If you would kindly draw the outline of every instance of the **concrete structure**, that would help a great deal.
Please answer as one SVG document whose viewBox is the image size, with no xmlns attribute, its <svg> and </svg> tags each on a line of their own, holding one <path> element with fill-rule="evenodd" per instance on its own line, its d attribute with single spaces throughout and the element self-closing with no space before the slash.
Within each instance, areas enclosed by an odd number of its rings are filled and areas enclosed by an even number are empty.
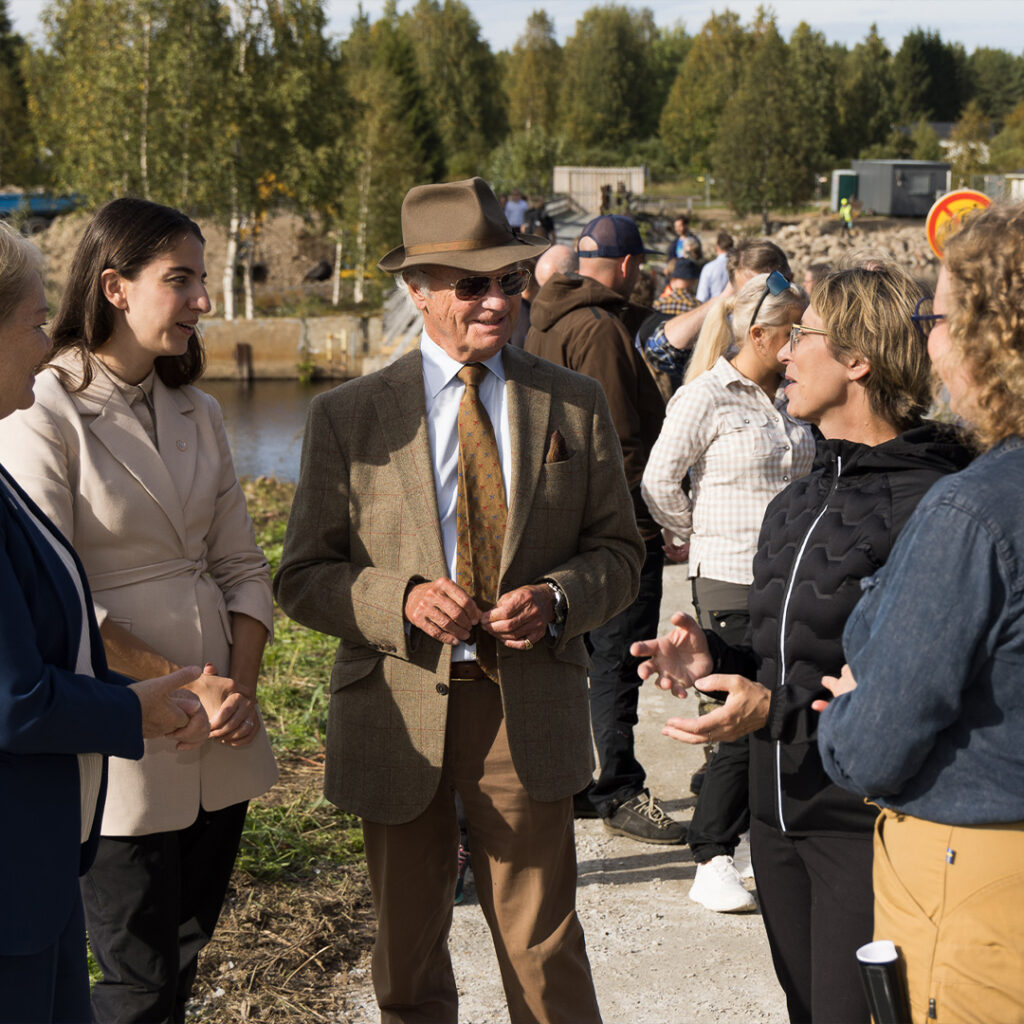
<svg viewBox="0 0 1024 1024">
<path fill-rule="evenodd" d="M 353 378 L 381 367 L 388 361 L 388 353 L 383 343 L 382 316 L 339 315 L 313 318 L 267 318 L 227 321 L 220 319 L 203 320 L 200 325 L 207 356 L 206 378 L 229 379 L 249 375 L 255 379 L 296 379 L 313 375 L 334 379 Z M 246 371 L 246 363 L 251 367 L 251 375 Z"/>
<path fill-rule="evenodd" d="M 646 181 L 646 167 L 601 167 L 555 166 L 553 176 L 553 191 L 570 197 L 584 212 L 596 215 L 601 212 L 601 190 L 603 185 L 610 189 L 611 207 L 607 212 L 618 212 L 627 213 L 626 209 L 617 209 L 615 204 L 616 196 L 625 194 L 638 195 L 644 193 Z"/>
</svg>

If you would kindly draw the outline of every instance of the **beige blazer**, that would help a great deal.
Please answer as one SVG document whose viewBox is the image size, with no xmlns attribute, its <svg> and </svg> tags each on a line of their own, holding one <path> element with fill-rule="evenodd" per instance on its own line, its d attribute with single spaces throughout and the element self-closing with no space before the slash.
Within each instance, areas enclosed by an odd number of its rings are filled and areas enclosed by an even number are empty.
<svg viewBox="0 0 1024 1024">
<path fill-rule="evenodd" d="M 221 673 L 229 670 L 232 612 L 245 613 L 272 628 L 272 601 L 267 563 L 255 540 L 216 401 L 194 387 L 168 388 L 157 379 L 153 392 L 160 452 L 155 449 L 122 394 L 103 373 L 97 372 L 88 388 L 76 394 L 64 390 L 54 369 L 45 369 L 36 380 L 36 405 L 0 421 L 0 458 L 23 487 L 71 541 L 85 566 L 100 624 L 109 617 L 178 664 L 213 663 Z M 264 793 L 278 778 L 265 729 L 249 747 L 233 749 L 213 740 L 194 751 L 176 752 L 171 739 L 148 740 L 142 761 L 110 758 L 109 785 L 102 828 L 104 835 L 139 835 L 183 828 L 194 822 L 200 807 L 215 810 Z M 57 361 L 74 374 L 78 357 L 64 356 Z"/>
<path fill-rule="evenodd" d="M 446 575 L 429 444 L 421 356 L 417 350 L 376 374 L 343 384 L 313 400 L 307 421 L 300 478 L 275 587 L 282 609 L 299 621 L 340 639 L 331 679 L 325 793 L 332 802 L 367 819 L 390 825 L 412 820 L 426 808 L 439 783 L 444 747 L 451 649 L 414 629 L 407 635 L 402 611 L 408 583 Z M 592 769 L 584 632 L 603 623 L 635 599 L 644 549 L 636 528 L 619 446 L 602 390 L 595 381 L 508 346 L 504 351 L 512 458 L 509 510 L 501 568 L 500 593 L 547 578 L 557 581 L 568 598 L 568 617 L 560 636 L 522 652 L 500 648 L 499 659 L 503 704 L 514 765 L 526 789 L 538 800 L 556 800 L 584 788 Z M 565 458 L 548 464 L 544 457 L 556 428 L 566 440 Z"/>
</svg>

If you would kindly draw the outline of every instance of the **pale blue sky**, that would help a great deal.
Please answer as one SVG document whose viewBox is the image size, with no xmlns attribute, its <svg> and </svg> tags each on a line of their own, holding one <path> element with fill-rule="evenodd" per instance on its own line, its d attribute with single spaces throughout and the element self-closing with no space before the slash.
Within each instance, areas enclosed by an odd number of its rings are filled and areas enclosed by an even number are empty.
<svg viewBox="0 0 1024 1024">
<path fill-rule="evenodd" d="M 897 49 L 905 33 L 917 27 L 939 31 L 944 40 L 961 42 L 969 52 L 980 46 L 990 46 L 1021 54 L 1024 49 L 1024 5 L 1015 0 L 903 0 L 776 0 L 770 5 L 775 11 L 782 34 L 787 37 L 801 20 L 826 34 L 827 40 L 851 46 L 862 39 L 873 21 L 891 49 Z M 512 48 L 532 10 L 543 8 L 554 21 L 560 42 L 572 35 L 577 19 L 595 3 L 591 0 L 467 0 L 493 50 Z M 734 10 L 748 24 L 757 10 L 759 0 L 734 0 L 730 3 L 709 3 L 704 0 L 649 0 L 628 5 L 651 8 L 659 25 L 669 27 L 681 21 L 693 35 L 713 11 Z M 46 0 L 9 0 L 8 5 L 16 30 L 39 41 L 38 18 Z M 327 0 L 331 32 L 345 36 L 359 0 Z M 383 9 L 384 0 L 363 0 L 363 8 L 374 17 Z M 416 0 L 400 0 L 400 10 L 408 10 Z"/>
</svg>

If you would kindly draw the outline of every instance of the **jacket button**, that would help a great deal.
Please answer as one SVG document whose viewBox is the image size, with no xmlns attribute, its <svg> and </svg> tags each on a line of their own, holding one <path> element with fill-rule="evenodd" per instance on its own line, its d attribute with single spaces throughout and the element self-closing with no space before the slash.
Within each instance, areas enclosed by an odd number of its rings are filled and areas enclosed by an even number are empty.
<svg viewBox="0 0 1024 1024">
<path fill-rule="evenodd" d="M 435 688 L 437 693 L 440 695 L 447 695 L 449 691 L 449 688 L 447 684 L 438 682 Z"/>
</svg>

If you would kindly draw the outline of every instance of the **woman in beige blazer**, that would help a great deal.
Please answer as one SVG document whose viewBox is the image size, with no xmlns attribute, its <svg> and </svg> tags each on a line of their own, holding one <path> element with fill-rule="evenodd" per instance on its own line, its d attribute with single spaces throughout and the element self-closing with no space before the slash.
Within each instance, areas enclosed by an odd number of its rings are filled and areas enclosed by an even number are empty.
<svg viewBox="0 0 1024 1024">
<path fill-rule="evenodd" d="M 257 674 L 273 617 L 268 565 L 257 544 L 233 466 L 217 402 L 189 384 L 203 369 L 203 353 L 195 328 L 200 314 L 209 310 L 201 233 L 193 222 L 177 211 L 141 200 L 119 199 L 98 210 L 79 245 L 53 331 L 52 364 L 38 376 L 36 404 L 3 422 L 0 441 L 9 470 L 77 548 L 86 569 L 109 664 L 136 679 L 166 674 L 180 665 L 206 664 L 206 673 L 193 685 L 211 720 L 211 738 L 199 749 L 181 752 L 167 739 L 149 740 L 141 762 L 112 758 L 100 849 L 82 888 L 91 945 L 104 974 L 92 993 L 94 1020 L 182 1022 L 199 951 L 212 934 L 237 852 L 248 799 L 265 792 L 277 778 L 274 758 L 256 706 Z"/>
</svg>

